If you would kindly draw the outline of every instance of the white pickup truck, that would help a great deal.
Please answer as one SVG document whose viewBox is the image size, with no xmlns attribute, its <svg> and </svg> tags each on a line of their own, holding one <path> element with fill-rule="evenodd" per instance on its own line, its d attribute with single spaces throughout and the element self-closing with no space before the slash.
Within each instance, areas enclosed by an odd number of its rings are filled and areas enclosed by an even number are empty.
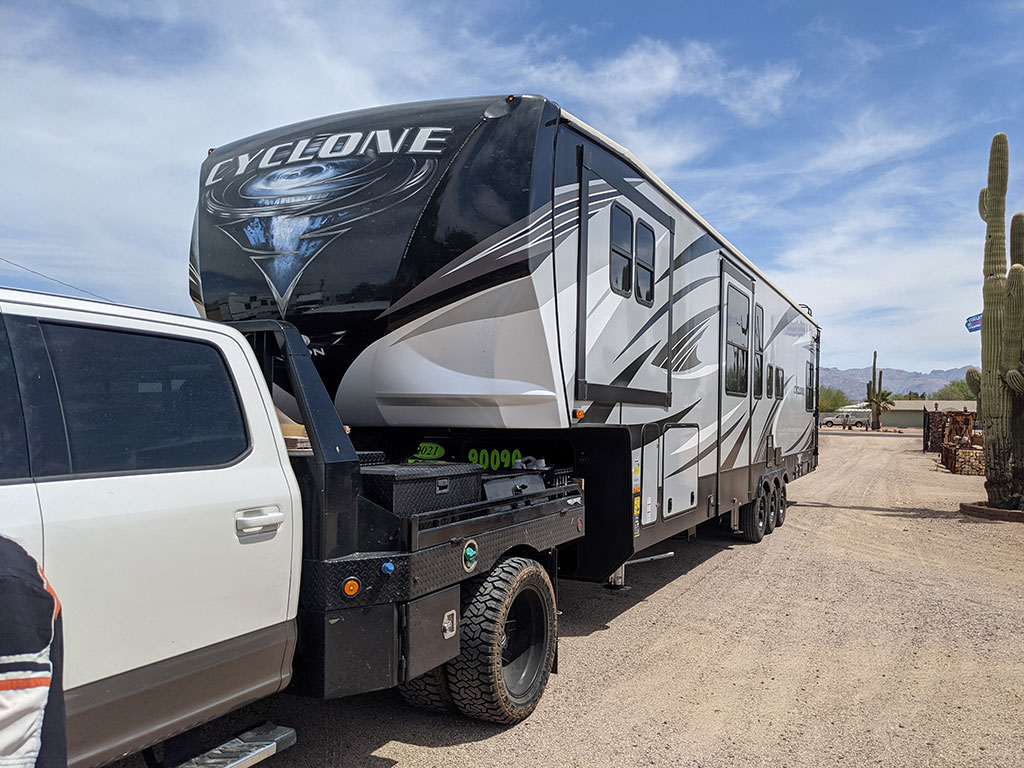
<svg viewBox="0 0 1024 768">
<path fill-rule="evenodd" d="M 0 288 L 0 532 L 16 540 L 41 562 L 63 605 L 69 765 L 94 766 L 149 747 L 290 684 L 300 693 L 333 697 L 398 685 L 411 702 L 503 722 L 517 722 L 534 710 L 557 656 L 555 594 L 558 547 L 585 535 L 580 486 L 539 462 L 485 477 L 475 464 L 409 462 L 407 456 L 355 450 L 295 328 L 283 322 L 260 321 L 235 328 L 208 321 Z M 289 451 L 267 383 L 289 390 L 305 425 L 309 446 Z M 269 755 L 282 737 L 270 737 L 258 748 Z M 471 623 L 491 631 L 462 632 Z"/>
</svg>

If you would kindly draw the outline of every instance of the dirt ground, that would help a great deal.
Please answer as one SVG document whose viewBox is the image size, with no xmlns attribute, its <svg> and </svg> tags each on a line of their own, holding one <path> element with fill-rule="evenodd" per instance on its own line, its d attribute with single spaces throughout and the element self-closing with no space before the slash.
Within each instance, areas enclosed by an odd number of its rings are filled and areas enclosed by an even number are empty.
<svg viewBox="0 0 1024 768">
<path fill-rule="evenodd" d="M 507 730 L 458 717 L 426 714 L 407 708 L 392 691 L 325 703 L 281 695 L 247 708 L 217 725 L 228 730 L 267 719 L 297 728 L 299 743 L 267 766 L 728 766 L 1021 766 L 1024 756 L 1024 525 L 962 517 L 957 503 L 983 498 L 983 478 L 953 476 L 922 451 L 920 434 L 884 435 L 830 431 L 821 436 L 821 468 L 792 484 L 787 523 L 755 546 L 713 528 L 700 529 L 696 540 L 668 542 L 676 557 L 628 569 L 629 592 L 611 592 L 589 584 L 563 583 L 560 593 L 560 668 L 533 717 Z"/>
</svg>

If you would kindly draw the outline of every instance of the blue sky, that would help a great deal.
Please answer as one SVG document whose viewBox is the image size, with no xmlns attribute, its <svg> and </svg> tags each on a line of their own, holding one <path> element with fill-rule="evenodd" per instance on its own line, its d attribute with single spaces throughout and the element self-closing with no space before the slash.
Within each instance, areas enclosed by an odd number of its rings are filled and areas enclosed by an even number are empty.
<svg viewBox="0 0 1024 768">
<path fill-rule="evenodd" d="M 963 329 L 964 317 L 980 311 L 983 225 L 975 210 L 993 132 L 1008 132 L 1011 152 L 1010 211 L 1024 210 L 1024 0 L 965 3 L 904 2 L 566 3 L 536 2 L 227 2 L 158 2 L 0 3 L 0 256 L 112 300 L 191 314 L 187 291 L 187 252 L 199 170 L 207 148 L 297 120 L 369 106 L 439 97 L 523 92 L 542 93 L 630 148 L 796 300 L 810 305 L 823 326 L 822 364 L 854 368 L 868 364 L 875 348 L 882 365 L 927 371 L 979 362 L 979 338 Z M 0 261 L 0 284 L 67 293 L 74 291 Z"/>
</svg>

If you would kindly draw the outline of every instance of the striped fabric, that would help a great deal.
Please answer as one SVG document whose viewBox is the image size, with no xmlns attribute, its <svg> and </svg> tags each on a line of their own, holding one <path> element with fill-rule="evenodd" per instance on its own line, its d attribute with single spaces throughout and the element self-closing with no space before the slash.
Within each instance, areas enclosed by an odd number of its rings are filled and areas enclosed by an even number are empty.
<svg viewBox="0 0 1024 768">
<path fill-rule="evenodd" d="M 62 651 L 60 603 L 36 562 L 16 542 L 0 537 L 0 768 L 44 768 L 66 765 L 66 745 L 62 683 Z"/>
</svg>

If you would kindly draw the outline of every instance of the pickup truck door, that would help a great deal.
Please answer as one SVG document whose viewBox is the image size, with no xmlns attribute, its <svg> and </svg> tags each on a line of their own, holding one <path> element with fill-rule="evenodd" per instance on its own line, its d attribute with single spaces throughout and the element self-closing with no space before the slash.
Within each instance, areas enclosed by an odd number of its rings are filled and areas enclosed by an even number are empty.
<svg viewBox="0 0 1024 768">
<path fill-rule="evenodd" d="M 42 523 L 36 489 L 30 475 L 24 421 L 12 357 L 2 314 L 0 314 L 0 534 L 17 542 L 42 565 L 43 561 Z"/>
<path fill-rule="evenodd" d="M 67 435 L 29 430 L 34 467 L 37 451 L 46 472 L 36 478 L 43 518 L 47 575 L 63 601 L 69 717 L 77 712 L 86 731 L 117 720 L 143 732 L 163 717 L 163 724 L 192 717 L 204 707 L 230 708 L 277 690 L 287 681 L 297 599 L 297 567 L 301 544 L 297 488 L 270 403 L 241 337 L 223 331 L 113 317 L 79 316 L 68 310 L 31 307 L 33 317 L 19 317 L 15 334 L 8 314 L 14 359 L 48 356 L 53 376 L 28 392 L 36 407 L 51 407 Z"/>
</svg>

